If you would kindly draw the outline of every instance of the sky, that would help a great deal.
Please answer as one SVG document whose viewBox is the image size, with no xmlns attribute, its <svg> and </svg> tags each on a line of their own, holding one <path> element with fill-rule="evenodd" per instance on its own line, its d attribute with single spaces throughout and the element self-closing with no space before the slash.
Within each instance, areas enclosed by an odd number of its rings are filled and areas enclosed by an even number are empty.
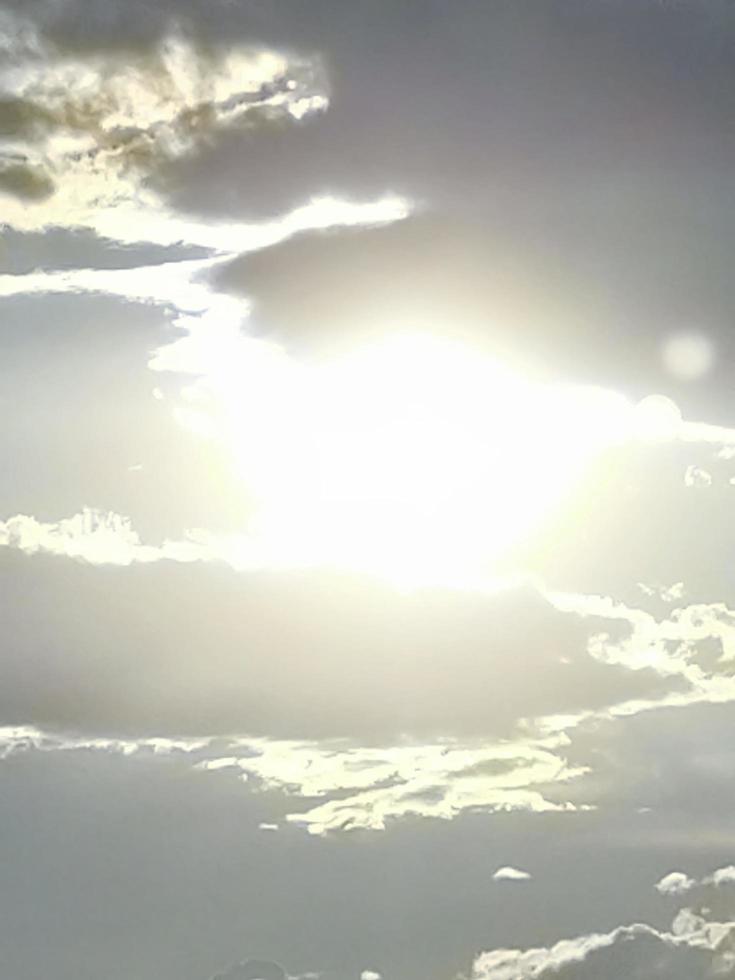
<svg viewBox="0 0 735 980">
<path fill-rule="evenodd" d="M 0 637 L 0 976 L 20 980 L 688 980 L 735 976 L 735 754 L 731 738 L 735 707 L 735 415 L 733 330 L 735 7 L 724 0 L 165 0 L 0 0 Z"/>
</svg>

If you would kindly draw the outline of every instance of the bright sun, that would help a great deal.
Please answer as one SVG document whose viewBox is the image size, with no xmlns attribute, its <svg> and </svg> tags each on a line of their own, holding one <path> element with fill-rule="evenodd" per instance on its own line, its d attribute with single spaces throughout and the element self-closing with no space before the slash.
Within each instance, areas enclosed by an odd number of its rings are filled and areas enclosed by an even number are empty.
<svg viewBox="0 0 735 980">
<path fill-rule="evenodd" d="M 568 494 L 594 457 L 628 436 L 638 417 L 629 402 L 612 392 L 590 387 L 533 384 L 473 349 L 418 333 L 401 335 L 316 364 L 300 364 L 272 345 L 248 341 L 247 358 L 222 366 L 209 380 L 219 405 L 217 428 L 228 443 L 257 509 L 251 526 L 236 545 L 239 564 L 280 566 L 329 565 L 377 573 L 403 585 L 465 583 L 486 576 L 494 561 L 510 546 L 533 531 Z"/>
</svg>

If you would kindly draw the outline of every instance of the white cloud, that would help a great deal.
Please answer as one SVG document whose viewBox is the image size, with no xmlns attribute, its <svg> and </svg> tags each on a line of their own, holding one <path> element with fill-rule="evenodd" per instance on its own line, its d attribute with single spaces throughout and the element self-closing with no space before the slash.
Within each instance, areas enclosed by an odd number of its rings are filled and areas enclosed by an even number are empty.
<svg viewBox="0 0 735 980">
<path fill-rule="evenodd" d="M 565 967 L 583 962 L 594 952 L 611 946 L 621 939 L 630 939 L 643 933 L 657 936 L 656 932 L 645 925 L 622 927 L 606 934 L 591 934 L 573 939 L 560 941 L 550 948 L 518 949 L 498 949 L 483 953 L 474 961 L 471 980 L 530 980 L 546 975 L 557 976 Z"/>
<path fill-rule="evenodd" d="M 654 596 L 669 604 L 677 601 L 683 598 L 685 594 L 684 582 L 678 582 L 668 587 L 657 585 L 649 585 L 645 583 L 638 583 L 638 587 L 645 596 Z"/>
<path fill-rule="evenodd" d="M 173 738 L 159 737 L 127 738 L 87 737 L 49 732 L 33 726 L 0 726 L 0 760 L 25 751 L 58 752 L 90 751 L 125 756 L 186 754 L 196 770 L 212 773 L 236 769 L 240 779 L 247 782 L 253 776 L 266 788 L 278 790 L 293 799 L 335 798 L 326 803 L 286 813 L 285 819 L 315 835 L 356 828 L 383 830 L 387 821 L 409 815 L 449 819 L 466 808 L 504 811 L 525 809 L 536 812 L 584 810 L 582 806 L 550 804 L 533 788 L 534 784 L 564 783 L 581 773 L 567 767 L 551 747 L 544 748 L 527 743 L 505 743 L 481 749 L 454 743 L 378 749 L 339 749 L 336 744 L 256 739 Z M 495 880 L 528 880 L 529 873 L 505 867 L 494 874 Z M 496 776 L 481 769 L 504 760 L 510 763 L 505 772 Z M 220 758 L 212 754 L 222 744 L 242 754 Z M 280 823 L 263 821 L 258 827 L 265 832 L 278 832 Z"/>
<path fill-rule="evenodd" d="M 526 881 L 532 878 L 531 874 L 523 870 L 515 868 L 511 866 L 504 866 L 497 869 L 493 875 L 493 880 L 498 881 Z"/>
<path fill-rule="evenodd" d="M 703 884 L 712 884 L 716 886 L 735 883 L 735 866 L 727 866 L 716 870 L 710 875 L 701 880 Z"/>
<path fill-rule="evenodd" d="M 662 894 L 675 895 L 683 894 L 690 889 L 697 883 L 692 879 L 682 872 L 674 871 L 663 877 L 654 887 Z"/>
<path fill-rule="evenodd" d="M 147 563 L 161 560 L 194 561 L 215 557 L 196 540 L 166 541 L 159 547 L 144 545 L 128 519 L 117 514 L 86 508 L 77 515 L 54 522 L 42 522 L 31 516 L 17 515 L 0 522 L 0 547 L 14 548 L 28 554 L 44 553 L 81 560 L 93 564 L 129 565 L 135 562 Z"/>
<path fill-rule="evenodd" d="M 684 908 L 677 913 L 669 931 L 663 931 L 642 923 L 620 926 L 606 933 L 592 933 L 560 941 L 550 946 L 526 949 L 499 948 L 482 953 L 473 962 L 471 980 L 569 980 L 583 976 L 611 980 L 622 977 L 632 980 L 647 980 L 652 976 L 665 976 L 671 980 L 691 980 L 693 976 L 731 975 L 735 964 L 735 920 L 715 921 L 707 908 Z M 656 887 L 662 894 L 677 897 L 699 884 L 681 873 L 672 873 L 660 881 Z M 704 879 L 702 883 L 713 883 L 718 877 L 723 884 L 735 882 L 735 869 L 725 868 Z"/>
<path fill-rule="evenodd" d="M 254 739 L 240 743 L 248 752 L 237 759 L 237 765 L 245 777 L 254 777 L 266 786 L 303 799 L 326 798 L 326 802 L 288 813 L 286 819 L 315 835 L 350 829 L 384 830 L 389 820 L 410 816 L 450 819 L 465 809 L 483 808 L 492 811 L 574 812 L 588 807 L 549 801 L 537 787 L 565 783 L 583 774 L 587 770 L 569 767 L 558 751 L 565 745 L 564 737 L 544 743 L 520 741 L 499 743 L 480 748 L 455 742 L 380 748 L 341 748 L 338 743 L 323 743 Z M 201 770 L 232 769 L 232 757 L 220 760 L 208 760 L 200 764 Z M 500 869 L 522 877 L 525 873 L 511 869 Z"/>
<path fill-rule="evenodd" d="M 123 756 L 185 754 L 196 771 L 215 774 L 234 770 L 243 783 L 255 779 L 261 786 L 284 794 L 289 807 L 297 800 L 309 801 L 307 810 L 286 810 L 285 820 L 315 835 L 351 829 L 384 830 L 387 821 L 409 816 L 449 819 L 465 809 L 483 808 L 489 811 L 575 812 L 586 808 L 548 802 L 533 786 L 565 783 L 584 772 L 567 767 L 557 750 L 564 740 L 545 746 L 522 742 L 497 744 L 484 748 L 453 742 L 406 747 L 366 748 L 340 748 L 336 742 L 317 743 L 265 739 L 177 738 L 154 736 L 137 738 L 107 737 L 57 733 L 26 725 L 0 727 L 0 760 L 26 751 L 55 752 L 91 751 Z M 501 868 L 493 876 L 495 880 L 528 880 L 531 874 L 512 868 Z M 280 829 L 279 822 L 261 822 L 258 829 L 273 833 Z M 213 754 L 223 746 L 240 754 L 222 757 Z M 501 770 L 494 776 L 490 770 L 494 763 Z M 329 801 L 314 806 L 315 797 Z"/>
<path fill-rule="evenodd" d="M 679 894 L 698 888 L 705 888 L 710 886 L 719 887 L 735 884 L 735 866 L 724 866 L 705 876 L 700 879 L 693 879 L 681 872 L 672 872 L 659 881 L 655 887 L 662 893 Z"/>
<path fill-rule="evenodd" d="M 207 747 L 211 740 L 204 738 L 170 738 L 160 737 L 126 738 L 86 737 L 48 732 L 30 725 L 21 726 L 0 726 L 0 759 L 4 759 L 17 753 L 32 750 L 44 752 L 95 751 L 125 756 L 149 753 L 156 755 L 168 755 L 179 753 L 194 755 Z"/>
<path fill-rule="evenodd" d="M 198 764 L 198 768 L 208 771 L 216 771 L 226 769 L 237 768 L 238 764 L 238 760 L 237 757 L 231 756 L 214 759 L 204 761 Z"/>
<path fill-rule="evenodd" d="M 692 487 L 701 488 L 711 486 L 713 481 L 711 474 L 707 471 L 695 465 L 690 465 L 686 470 L 684 476 L 684 482 L 687 487 Z"/>
<path fill-rule="evenodd" d="M 614 640 L 606 632 L 591 636 L 589 647 L 591 655 L 602 662 L 628 665 L 632 670 L 650 666 L 663 676 L 681 676 L 687 686 L 654 701 L 635 701 L 617 705 L 603 711 L 608 717 L 627 715 L 658 706 L 684 706 L 697 703 L 722 703 L 735 700 L 735 679 L 731 675 L 730 667 L 735 660 L 735 611 L 723 603 L 698 603 L 673 609 L 669 617 L 659 620 L 643 610 L 629 607 L 609 597 L 550 592 L 545 595 L 555 607 L 566 612 L 576 612 L 582 616 L 599 617 L 625 622 L 631 629 L 627 635 Z M 700 661 L 699 655 L 704 646 L 713 642 L 720 653 L 713 662 L 705 663 Z M 588 712 L 575 718 L 558 718 L 556 725 L 567 729 L 592 713 Z"/>
</svg>

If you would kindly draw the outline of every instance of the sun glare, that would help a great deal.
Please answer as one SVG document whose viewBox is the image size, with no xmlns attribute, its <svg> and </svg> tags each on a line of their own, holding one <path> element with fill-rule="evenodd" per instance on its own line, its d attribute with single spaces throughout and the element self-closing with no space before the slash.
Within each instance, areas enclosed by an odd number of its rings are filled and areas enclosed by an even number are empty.
<svg viewBox="0 0 735 980">
<path fill-rule="evenodd" d="M 376 573 L 401 585 L 460 584 L 482 580 L 509 547 L 531 534 L 568 495 L 594 457 L 637 431 L 658 430 L 663 413 L 656 404 L 640 412 L 620 395 L 598 388 L 531 383 L 475 349 L 418 333 L 407 333 L 316 363 L 299 363 L 274 345 L 247 340 L 247 357 L 223 365 L 210 379 L 219 407 L 218 424 L 256 507 L 251 525 L 237 543 L 235 560 L 242 565 L 291 566 L 327 565 Z"/>
</svg>

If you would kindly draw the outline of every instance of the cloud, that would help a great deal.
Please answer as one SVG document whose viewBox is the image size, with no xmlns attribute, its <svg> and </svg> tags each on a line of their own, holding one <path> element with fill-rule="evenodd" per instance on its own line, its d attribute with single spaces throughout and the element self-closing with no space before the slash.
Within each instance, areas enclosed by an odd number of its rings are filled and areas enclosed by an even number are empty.
<svg viewBox="0 0 735 980">
<path fill-rule="evenodd" d="M 493 265 L 486 240 L 478 238 L 471 228 L 457 228 L 435 215 L 418 214 L 400 225 L 338 235 L 327 234 L 316 240 L 301 236 L 248 260 L 237 258 L 215 270 L 215 284 L 221 290 L 248 296 L 255 306 L 260 333 L 298 351 L 317 351 L 382 335 L 398 326 L 418 325 L 462 338 L 465 329 L 485 316 L 486 304 L 477 302 L 480 282 L 483 296 L 488 289 L 482 276 L 492 275 Z"/>
<path fill-rule="evenodd" d="M 529 811 L 538 813 L 583 811 L 586 806 L 548 800 L 542 792 L 550 786 L 559 787 L 563 796 L 565 785 L 580 776 L 585 770 L 568 768 L 563 757 L 564 737 L 540 742 L 521 740 L 482 745 L 450 739 L 432 744 L 417 743 L 362 747 L 336 742 L 306 742 L 254 739 L 231 743 L 239 756 L 203 760 L 197 767 L 207 772 L 237 772 L 245 781 L 253 779 L 265 788 L 284 792 L 289 799 L 307 801 L 307 809 L 290 809 L 285 819 L 315 835 L 354 829 L 384 830 L 389 822 L 410 816 L 448 820 L 465 811 L 482 809 L 491 812 Z"/>
<path fill-rule="evenodd" d="M 180 33 L 170 33 L 148 49 L 67 54 L 27 26 L 14 25 L 15 38 L 25 35 L 33 38 L 0 73 L 0 194 L 4 189 L 3 222 L 13 229 L 29 232 L 58 227 L 92 229 L 101 236 L 130 244 L 144 239 L 160 245 L 197 244 L 218 251 L 241 252 L 273 243 L 303 229 L 351 222 L 350 212 L 361 207 L 324 195 L 293 211 L 280 229 L 276 223 L 209 222 L 186 216 L 165 203 L 165 183 L 155 177 L 165 163 L 192 155 L 227 130 L 240 127 L 260 127 L 288 119 L 296 124 L 328 107 L 323 70 L 317 59 L 287 55 L 255 46 L 198 43 Z M 357 221 L 370 220 L 365 204 Z"/>
<path fill-rule="evenodd" d="M 528 872 L 509 866 L 505 866 L 497 869 L 493 875 L 493 880 L 498 881 L 525 881 L 530 880 L 532 876 Z"/>
<path fill-rule="evenodd" d="M 705 876 L 700 879 L 693 879 L 681 872 L 672 872 L 660 880 L 655 887 L 660 893 L 676 895 L 712 886 L 716 889 L 726 885 L 735 885 L 735 866 L 724 866 Z"/>
<path fill-rule="evenodd" d="M 286 818 L 316 835 L 347 828 L 383 829 L 389 821 L 411 815 L 449 820 L 466 809 L 574 812 L 589 805 L 583 793 L 568 790 L 589 768 L 566 763 L 564 734 L 544 740 L 518 736 L 519 725 L 564 709 L 586 712 L 632 696 L 662 698 L 669 683 L 654 672 L 598 663 L 585 652 L 586 634 L 575 614 L 557 614 L 534 592 L 514 591 L 487 596 L 436 589 L 404 594 L 368 578 L 320 573 L 237 573 L 227 569 L 196 539 L 154 547 L 142 544 L 128 522 L 118 516 L 87 512 L 54 525 L 19 517 L 0 525 L 7 557 L 0 556 L 0 581 L 6 580 L 0 615 L 17 640 L 0 667 L 0 711 L 14 724 L 33 722 L 46 730 L 85 732 L 103 749 L 112 731 L 116 745 L 147 738 L 226 737 L 221 752 L 196 759 L 203 772 L 239 775 L 308 804 L 291 803 Z"/>
<path fill-rule="evenodd" d="M 0 296 L 72 293 L 108 293 L 133 301 L 170 305 L 184 313 L 203 312 L 218 302 L 238 311 L 241 318 L 247 314 L 248 303 L 216 294 L 207 284 L 194 281 L 194 277 L 228 260 L 228 250 L 244 253 L 268 247 L 297 233 L 330 228 L 379 224 L 399 220 L 408 214 L 408 202 L 390 195 L 371 202 L 358 202 L 328 197 L 314 197 L 305 204 L 278 218 L 257 224 L 203 225 L 189 242 L 225 253 L 208 259 L 182 259 L 172 262 L 113 269 L 88 268 L 0 275 Z M 157 244 L 173 244 L 181 240 L 188 241 L 183 225 L 170 241 Z M 155 237 L 147 236 L 146 241 L 156 244 Z M 152 227 L 144 224 L 147 231 Z"/>
<path fill-rule="evenodd" d="M 473 963 L 472 980 L 528 980 L 546 976 L 560 978 L 575 975 L 567 971 L 585 962 L 589 971 L 588 959 L 594 954 L 614 946 L 620 941 L 624 943 L 635 939 L 656 937 L 656 932 L 643 924 L 630 927 L 622 927 L 607 934 L 591 934 L 571 940 L 561 940 L 552 947 L 523 950 L 511 949 L 498 949 L 481 954 Z M 598 972 L 596 976 L 603 976 Z"/>
<path fill-rule="evenodd" d="M 56 522 L 19 514 L 0 524 L 0 543 L 14 551 L 130 568 L 96 570 L 101 574 L 129 571 L 119 596 L 107 597 L 76 569 L 69 576 L 81 584 L 79 596 L 65 592 L 70 609 L 95 608 L 99 625 L 58 612 L 45 655 L 18 629 L 28 665 L 18 655 L 19 673 L 38 671 L 26 684 L 26 710 L 51 723 L 149 728 L 158 720 L 167 731 L 246 728 L 278 735 L 359 737 L 366 741 L 417 733 L 423 738 L 511 733 L 519 721 L 557 712 L 572 714 L 656 701 L 678 686 L 688 689 L 707 681 L 687 657 L 672 656 L 664 634 L 648 661 L 626 647 L 630 617 L 610 615 L 608 640 L 587 645 L 587 629 L 578 630 L 578 609 L 558 617 L 535 597 L 493 598 L 459 600 L 442 593 L 397 599 L 371 582 L 358 601 L 328 575 L 246 577 L 234 586 L 225 569 L 190 568 L 186 586 L 170 565 L 204 559 L 232 560 L 232 553 L 212 536 L 145 545 L 126 517 L 92 509 Z M 31 30 L 15 26 L 16 57 L 4 70 L 0 124 L 6 139 L 6 188 L 25 199 L 7 202 L 7 220 L 17 228 L 86 227 L 125 243 L 143 227 L 153 243 L 195 243 L 217 252 L 217 256 L 109 270 L 86 268 L 0 277 L 0 294 L 101 293 L 175 310 L 173 326 L 185 335 L 154 350 L 149 363 L 156 372 L 199 375 L 256 359 L 263 346 L 243 325 L 298 345 L 288 321 L 302 294 L 308 296 L 304 330 L 321 325 L 334 338 L 343 304 L 363 307 L 370 316 L 389 308 L 401 315 L 420 296 L 419 312 L 456 316 L 476 305 L 476 295 L 459 297 L 444 266 L 468 268 L 476 286 L 488 269 L 487 256 L 454 251 L 462 235 L 432 236 L 430 220 L 407 228 L 375 228 L 407 216 L 408 202 L 391 194 L 365 203 L 322 196 L 259 225 L 228 221 L 221 226 L 170 209 L 160 168 L 198 153 L 213 139 L 231 128 L 268 125 L 275 118 L 292 126 L 326 108 L 327 91 L 318 60 L 239 45 L 201 46 L 174 32 L 144 51 L 67 54 Z M 449 794 L 439 782 L 400 789 L 367 783 L 364 797 L 320 803 L 310 818 L 312 826 L 365 825 L 368 807 L 375 805 L 375 823 L 402 812 L 452 814 L 471 805 L 550 807 L 558 805 L 531 783 L 488 786 L 486 773 Z M 728 443 L 731 430 L 685 422 L 681 437 Z M 203 581 L 210 573 L 243 601 L 200 602 L 213 592 Z M 154 595 L 174 593 L 182 606 L 163 600 L 165 614 L 150 601 L 137 566 L 146 566 Z M 128 661 L 114 640 L 130 626 L 140 646 Z M 411 276 L 395 275 L 408 243 L 421 260 Z M 178 411 L 184 421 L 199 417 L 195 383 Z M 307 236 L 305 231 L 357 226 L 362 234 Z M 264 249 L 290 238 L 292 242 L 242 261 L 234 253 Z M 50 565 L 43 564 L 47 602 L 53 607 Z M 637 643 L 651 624 L 639 618 L 631 625 Z M 278 608 L 296 611 L 297 624 L 279 622 Z M 332 788 L 350 778 L 341 762 Z M 275 768 L 260 775 L 285 785 Z M 730 697 L 727 687 L 712 687 L 711 696 Z M 480 767 L 499 763 L 492 757 L 474 760 Z M 554 782 L 551 761 L 539 768 Z M 354 273 L 367 257 L 364 281 Z M 262 664 L 264 643 L 274 664 Z M 44 656 L 54 664 L 46 682 Z"/>
<path fill-rule="evenodd" d="M 655 886 L 656 890 L 663 894 L 676 895 L 683 894 L 691 888 L 695 883 L 695 881 L 682 872 L 674 871 L 663 877 Z"/>
<path fill-rule="evenodd" d="M 705 885 L 712 884 L 716 886 L 720 886 L 726 884 L 735 884 L 735 866 L 727 866 L 716 870 L 716 871 L 702 879 L 701 883 Z"/>
<path fill-rule="evenodd" d="M 58 733 L 30 725 L 0 726 L 0 760 L 31 751 L 46 753 L 92 752 L 125 757 L 184 755 L 192 769 L 223 778 L 228 774 L 256 788 L 276 793 L 285 823 L 316 835 L 356 829 L 381 831 L 391 822 L 408 817 L 449 820 L 465 811 L 557 813 L 581 812 L 589 807 L 547 800 L 540 789 L 562 788 L 586 770 L 569 767 L 563 758 L 565 740 L 495 742 L 482 746 L 445 738 L 441 743 L 355 747 L 345 741 L 303 742 L 256 738 L 134 736 L 120 737 Z M 262 821 L 258 826 L 261 831 L 277 832 L 282 824 Z M 227 757 L 216 754 L 222 751 L 238 753 Z M 511 869 L 516 877 L 525 873 Z"/>
<path fill-rule="evenodd" d="M 186 225 L 174 219 L 149 181 L 162 162 L 188 155 L 223 130 L 285 116 L 296 120 L 328 106 L 319 63 L 248 46 L 207 47 L 173 33 L 148 50 L 69 55 L 26 28 L 26 35 L 34 39 L 0 71 L 0 127 L 4 164 L 0 174 L 0 189 L 11 195 L 4 203 L 3 218 L 12 227 L 28 231 L 55 225 L 93 227 L 99 232 L 124 241 L 137 240 L 142 226 L 149 240 L 174 242 Z M 29 205 L 34 198 L 43 198 L 43 207 Z M 12 194 L 25 199 L 24 206 L 12 199 Z M 21 25 L 16 25 L 15 37 L 23 36 Z M 173 231 L 165 230 L 170 219 Z"/>
<path fill-rule="evenodd" d="M 0 193 L 5 192 L 16 196 L 22 200 L 29 202 L 44 200 L 50 197 L 54 192 L 55 186 L 52 180 L 42 168 L 28 163 L 22 155 L 8 156 L 0 160 Z"/>
<path fill-rule="evenodd" d="M 711 486 L 713 481 L 712 476 L 709 472 L 695 465 L 690 465 L 686 470 L 684 476 L 684 484 L 688 487 L 702 488 Z"/>
<path fill-rule="evenodd" d="M 87 508 L 75 516 L 55 522 L 42 522 L 30 516 L 18 515 L 0 522 L 0 546 L 15 549 L 30 555 L 40 553 L 82 560 L 93 565 L 106 564 L 124 566 L 137 562 L 144 563 L 163 560 L 194 561 L 215 557 L 206 548 L 192 539 L 177 542 L 169 541 L 158 547 L 144 545 L 132 527 L 129 519 L 110 512 L 106 513 Z"/>
<path fill-rule="evenodd" d="M 683 582 L 678 582 L 668 587 L 659 585 L 650 585 L 643 583 L 638 583 L 638 587 L 644 595 L 657 597 L 662 601 L 668 604 L 674 603 L 684 598 L 685 590 Z"/>
<path fill-rule="evenodd" d="M 302 204 L 262 222 L 204 220 L 167 201 L 165 166 L 195 156 L 228 130 L 277 124 L 300 126 L 327 107 L 326 81 L 319 59 L 245 43 L 194 41 L 181 30 L 169 30 L 149 44 L 62 47 L 27 22 L 7 13 L 0 34 L 11 54 L 0 71 L 0 193 L 3 197 L 2 220 L 17 238 L 66 234 L 59 268 L 27 268 L 0 276 L 0 298 L 69 294 L 115 297 L 129 303 L 158 306 L 172 323 L 166 344 L 149 345 L 148 366 L 155 371 L 201 377 L 223 362 L 246 364 L 257 355 L 259 345 L 246 335 L 249 303 L 214 292 L 201 276 L 225 258 L 271 246 L 294 234 L 340 226 L 372 225 L 402 219 L 408 212 L 408 202 L 389 193 L 369 202 L 305 192 Z M 100 518 L 93 537 L 62 521 L 58 526 L 18 515 L 3 535 L 23 547 L 93 560 L 123 563 L 194 554 L 195 548 L 166 545 L 154 553 L 119 528 L 103 537 Z M 198 421 L 189 391 L 181 399 L 169 396 L 166 407 L 191 431 Z M 82 244 L 80 257 L 96 262 L 104 252 L 101 269 L 68 262 L 69 250 L 80 254 L 80 236 L 97 245 L 96 253 Z M 216 447 L 203 455 L 222 461 Z"/>
<path fill-rule="evenodd" d="M 631 667 L 651 667 L 668 676 L 679 676 L 687 681 L 686 690 L 672 693 L 664 702 L 670 705 L 683 705 L 701 702 L 725 702 L 734 698 L 733 665 L 735 661 L 735 612 L 724 603 L 696 603 L 675 608 L 667 617 L 659 620 L 644 610 L 626 606 L 608 597 L 549 593 L 548 598 L 556 608 L 626 623 L 628 628 L 613 639 L 603 631 L 590 639 L 590 651 L 599 660 L 610 663 L 626 664 Z M 628 710 L 624 705 L 619 710 L 624 713 Z"/>
<path fill-rule="evenodd" d="M 642 923 L 621 926 L 605 933 L 592 933 L 560 941 L 551 946 L 527 949 L 496 949 L 483 953 L 474 960 L 471 976 L 472 980 L 569 980 L 580 980 L 593 975 L 598 980 L 616 980 L 621 977 L 637 980 L 648 980 L 655 976 L 681 980 L 714 975 L 728 977 L 735 976 L 735 930 L 733 893 L 727 895 L 728 918 L 718 921 L 712 917 L 712 911 L 703 907 L 680 909 L 667 932 Z M 678 887 L 681 879 L 671 874 L 656 886 L 662 894 L 681 895 L 692 886 Z M 719 874 L 721 882 L 732 883 L 731 869 L 721 869 L 703 881 L 714 882 Z"/>
<path fill-rule="evenodd" d="M 343 251 L 353 271 L 368 254 L 366 289 L 370 289 L 371 271 L 386 273 L 385 250 L 395 260 L 406 240 L 431 241 L 427 260 L 432 269 L 442 267 L 442 258 L 452 257 L 456 237 L 438 242 L 424 228 L 371 230 L 364 235 L 326 236 L 318 240 L 300 233 L 320 228 L 389 224 L 408 215 L 408 202 L 391 195 L 363 203 L 322 196 L 273 220 L 256 225 L 228 222 L 223 226 L 196 220 L 167 208 L 153 180 L 159 162 L 192 156 L 215 134 L 263 116 L 263 107 L 295 118 L 325 107 L 325 85 L 319 61 L 242 46 L 195 46 L 182 33 L 171 33 L 153 47 L 126 60 L 114 52 L 68 56 L 38 38 L 40 54 L 28 53 L 10 68 L 6 80 L 5 129 L 27 148 L 57 147 L 60 132 L 73 141 L 95 137 L 90 159 L 100 156 L 106 173 L 117 167 L 103 155 L 111 153 L 110 138 L 123 139 L 110 160 L 120 160 L 122 180 L 131 186 L 118 194 L 113 210 L 118 220 L 131 200 L 159 201 L 149 209 L 144 227 L 154 230 L 159 218 L 164 236 L 148 236 L 163 244 L 181 240 L 218 250 L 217 257 L 120 270 L 79 270 L 0 278 L 0 294 L 63 292 L 105 292 L 133 302 L 155 303 L 175 311 L 173 326 L 185 335 L 155 350 L 148 364 L 155 370 L 200 376 L 185 392 L 185 404 L 176 404 L 176 418 L 202 435 L 217 437 L 216 422 L 206 417 L 207 385 L 227 366 L 260 365 L 263 346 L 255 339 L 265 300 L 276 313 L 279 298 L 274 269 L 288 264 L 288 248 L 232 265 L 213 285 L 205 280 L 239 253 L 252 252 L 294 237 L 295 271 L 311 248 L 323 264 L 287 276 L 286 300 L 295 280 L 296 291 L 309 281 L 308 297 L 336 305 L 330 288 Z M 105 91 L 104 103 L 73 101 L 59 105 L 58 79 L 72 71 Z M 731 439 L 730 431 L 683 422 L 682 438 Z M 99 233 L 127 241 L 124 229 L 104 229 L 105 199 L 97 194 L 92 227 Z M 252 303 L 215 291 L 239 273 L 246 278 L 236 289 L 254 289 Z M 355 276 L 348 276 L 350 301 L 354 301 Z M 269 405 L 260 404 L 261 416 L 269 416 Z M 488 263 L 475 262 L 478 275 Z M 275 323 L 266 308 L 265 320 Z M 64 220 L 78 223 L 78 215 Z"/>
<path fill-rule="evenodd" d="M 139 754 L 169 755 L 179 753 L 195 756 L 208 747 L 208 739 L 154 737 L 134 739 L 130 738 L 88 737 L 48 732 L 31 725 L 22 726 L 0 726 L 0 760 L 5 759 L 15 754 L 32 750 L 43 752 L 64 752 L 87 751 L 104 752 L 112 755 L 131 756 Z"/>
<path fill-rule="evenodd" d="M 0 710 L 6 720 L 129 732 L 205 734 L 251 733 L 285 737 L 344 737 L 390 739 L 403 734 L 419 737 L 511 733 L 523 718 L 598 708 L 636 697 L 653 698 L 666 694 L 672 682 L 651 670 L 597 662 L 586 650 L 591 623 L 557 611 L 531 589 L 515 589 L 492 596 L 431 588 L 403 594 L 368 577 L 315 571 L 237 573 L 217 562 L 145 561 L 122 567 L 95 567 L 49 555 L 27 556 L 9 547 L 0 550 L 0 617 L 17 640 L 0 665 Z M 127 525 L 88 518 L 60 529 L 21 524 L 33 548 L 41 537 L 55 550 L 99 555 L 100 549 L 121 548 L 123 561 L 139 546 Z"/>
</svg>

